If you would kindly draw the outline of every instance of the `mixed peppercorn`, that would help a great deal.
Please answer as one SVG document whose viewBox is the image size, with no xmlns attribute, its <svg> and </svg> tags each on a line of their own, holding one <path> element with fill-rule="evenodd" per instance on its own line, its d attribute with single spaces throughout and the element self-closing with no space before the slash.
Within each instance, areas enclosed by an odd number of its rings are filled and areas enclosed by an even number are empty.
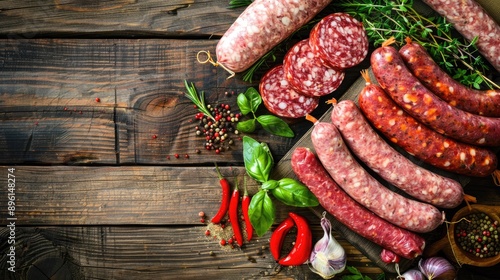
<svg viewBox="0 0 500 280">
<path fill-rule="evenodd" d="M 480 258 L 486 258 L 495 256 L 500 253 L 500 243 L 498 226 L 499 222 L 494 220 L 485 213 L 473 213 L 463 217 L 465 218 L 456 224 L 455 232 L 456 242 L 462 249 Z"/>
<path fill-rule="evenodd" d="M 207 150 L 212 150 L 218 153 L 228 150 L 230 146 L 234 144 L 233 134 L 238 135 L 239 133 L 236 127 L 238 121 L 242 114 L 231 112 L 231 105 L 222 103 L 216 106 L 207 105 L 207 108 L 214 117 L 212 118 L 199 111 L 195 116 L 195 119 L 199 121 L 195 128 L 196 134 L 197 135 L 205 138 L 204 148 Z"/>
</svg>

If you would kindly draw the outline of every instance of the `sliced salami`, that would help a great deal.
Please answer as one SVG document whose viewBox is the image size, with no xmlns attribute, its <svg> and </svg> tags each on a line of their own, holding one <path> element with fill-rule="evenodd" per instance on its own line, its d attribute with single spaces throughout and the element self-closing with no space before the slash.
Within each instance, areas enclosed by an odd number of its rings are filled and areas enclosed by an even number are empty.
<svg viewBox="0 0 500 280">
<path fill-rule="evenodd" d="M 283 65 L 279 65 L 268 71 L 262 78 L 259 85 L 260 93 L 265 107 L 272 113 L 279 116 L 289 118 L 298 118 L 303 117 L 307 114 L 312 112 L 319 104 L 319 97 L 310 97 L 302 94 L 293 89 L 285 77 L 283 67 Z"/>
<path fill-rule="evenodd" d="M 322 96 L 327 95 L 336 90 L 340 85 L 344 78 L 344 71 L 340 70 L 336 70 L 330 67 L 326 67 L 318 56 L 314 53 L 309 44 L 309 39 L 305 39 L 295 44 L 287 53 L 284 59 L 283 65 L 286 79 L 296 90 L 305 95 L 312 96 Z"/>
<path fill-rule="evenodd" d="M 361 22 L 346 13 L 334 13 L 325 17 L 313 27 L 310 33 L 310 43 L 312 50 L 319 55 L 326 65 L 339 69 L 344 69 L 352 67 L 358 64 L 364 60 L 368 53 L 369 42 L 364 28 Z"/>
</svg>

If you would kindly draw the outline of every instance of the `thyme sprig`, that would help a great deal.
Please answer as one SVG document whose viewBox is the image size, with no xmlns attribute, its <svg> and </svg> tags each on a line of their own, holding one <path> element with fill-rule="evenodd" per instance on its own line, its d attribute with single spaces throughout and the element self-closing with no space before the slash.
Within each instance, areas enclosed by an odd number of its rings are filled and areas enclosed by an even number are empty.
<svg viewBox="0 0 500 280">
<path fill-rule="evenodd" d="M 228 8 L 232 9 L 241 7 L 245 7 L 249 5 L 254 1 L 252 0 L 230 0 Z"/>
<path fill-rule="evenodd" d="M 215 119 L 212 115 L 210 111 L 207 107 L 205 102 L 205 98 L 204 91 L 200 91 L 199 95 L 192 81 L 189 85 L 186 80 L 184 81 L 187 92 L 185 95 L 188 98 L 196 105 L 197 109 L 208 117 L 215 121 Z"/>
<path fill-rule="evenodd" d="M 404 44 L 406 36 L 424 46 L 436 62 L 455 79 L 465 85 L 479 89 L 483 85 L 490 88 L 500 87 L 486 77 L 489 67 L 483 58 L 479 53 L 475 45 L 477 38 L 471 42 L 467 42 L 464 38 L 457 38 L 453 26 L 440 16 L 424 16 L 415 9 L 413 0 L 340 0 L 331 4 L 363 21 L 370 42 L 377 47 L 390 37 L 394 37 L 398 43 Z"/>
</svg>

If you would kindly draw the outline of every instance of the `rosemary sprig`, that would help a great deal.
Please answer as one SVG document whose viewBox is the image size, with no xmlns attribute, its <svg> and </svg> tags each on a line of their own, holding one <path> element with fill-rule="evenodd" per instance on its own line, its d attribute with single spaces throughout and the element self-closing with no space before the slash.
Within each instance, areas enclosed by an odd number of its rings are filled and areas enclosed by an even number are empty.
<svg viewBox="0 0 500 280">
<path fill-rule="evenodd" d="M 376 47 L 389 38 L 393 37 L 403 45 L 407 36 L 424 46 L 436 62 L 455 79 L 467 86 L 471 86 L 478 89 L 483 85 L 490 88 L 499 87 L 484 75 L 490 70 L 483 57 L 479 54 L 474 41 L 469 43 L 463 38 L 457 38 L 453 35 L 455 31 L 450 23 L 440 16 L 426 17 L 413 8 L 414 0 L 338 0 L 332 4 L 341 10 L 355 16 L 363 22 L 370 42 Z"/>
<path fill-rule="evenodd" d="M 204 91 L 200 91 L 199 95 L 192 81 L 189 85 L 186 80 L 184 81 L 187 92 L 185 95 L 188 98 L 196 105 L 197 109 L 208 117 L 215 121 L 215 120 L 210 111 L 207 107 L 205 103 Z"/>
<path fill-rule="evenodd" d="M 243 7 L 250 5 L 253 1 L 254 0 L 230 0 L 228 8 L 232 9 L 236 8 Z"/>
</svg>

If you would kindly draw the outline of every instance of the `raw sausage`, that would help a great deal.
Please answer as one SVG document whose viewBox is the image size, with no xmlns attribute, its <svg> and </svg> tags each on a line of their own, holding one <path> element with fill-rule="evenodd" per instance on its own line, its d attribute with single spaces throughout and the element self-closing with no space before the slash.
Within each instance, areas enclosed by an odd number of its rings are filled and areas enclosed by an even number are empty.
<svg viewBox="0 0 500 280">
<path fill-rule="evenodd" d="M 286 78 L 293 87 L 299 92 L 305 95 L 312 96 L 322 96 L 330 94 L 338 88 L 342 82 L 344 77 L 344 71 L 334 69 L 323 65 L 320 58 L 313 52 L 309 45 L 309 39 L 304 39 L 295 44 L 287 53 L 283 62 Z"/>
<path fill-rule="evenodd" d="M 427 52 L 424 47 L 416 42 L 412 42 L 407 38 L 407 44 L 402 47 L 399 52 L 403 60 L 414 75 L 430 90 L 449 104 L 465 111 L 476 114 L 492 117 L 500 117 L 500 90 L 490 90 L 482 91 L 469 88 L 461 84 L 455 80 L 444 71 L 438 65 Z"/>
<path fill-rule="evenodd" d="M 341 133 L 344 140 L 354 154 L 370 168 L 381 176 L 385 180 L 414 197 L 422 201 L 444 208 L 453 208 L 459 205 L 463 199 L 463 190 L 461 185 L 456 181 L 449 178 L 445 178 L 415 164 L 394 149 L 374 131 L 354 102 L 351 100 L 344 100 L 335 105 L 332 111 L 331 116 L 332 123 L 336 126 Z"/>
<path fill-rule="evenodd" d="M 364 60 L 367 55 L 369 43 L 363 24 L 348 14 L 344 13 L 334 13 L 325 17 L 313 27 L 310 33 L 310 44 L 313 51 L 319 54 L 319 56 L 327 66 L 339 69 L 344 69 L 352 67 Z"/>
<path fill-rule="evenodd" d="M 451 106 L 434 94 L 421 83 L 409 70 L 405 65 L 401 57 L 396 49 L 389 45 L 385 44 L 372 52 L 371 59 L 372 70 L 381 87 L 389 94 L 393 100 L 411 115 L 423 123 L 429 126 L 438 132 L 466 143 L 485 146 L 500 146 L 500 118 L 493 118 L 476 115 L 461 110 Z"/>
<path fill-rule="evenodd" d="M 424 125 L 408 114 L 400 107 L 386 94 L 382 88 L 375 84 L 369 83 L 358 97 L 358 103 L 366 118 L 371 122 L 373 126 L 391 141 L 415 157 L 435 167 L 452 172 L 465 175 L 481 177 L 489 175 L 494 172 L 497 166 L 497 158 L 494 152 L 487 149 L 473 146 L 468 144 L 462 143 L 438 133 Z"/>
<path fill-rule="evenodd" d="M 298 179 L 307 186 L 318 199 L 323 208 L 331 214 L 340 222 L 352 230 L 371 241 L 407 259 L 412 259 L 421 255 L 425 246 L 425 240 L 417 234 L 398 227 L 379 217 L 355 201 L 345 193 L 329 175 L 312 151 L 304 147 L 298 147 L 294 149 L 291 160 L 292 168 Z"/>
<path fill-rule="evenodd" d="M 462 0 L 458 1 L 442 0 L 422 0 L 434 10 L 446 18 L 446 20 L 452 24 L 454 28 L 470 41 L 473 41 L 476 36 L 478 37 L 476 45 L 481 54 L 488 60 L 497 71 L 500 71 L 500 27 L 496 21 L 474 0 Z"/>
<path fill-rule="evenodd" d="M 246 70 L 265 54 L 282 41 L 310 20 L 332 1 L 330 0 L 255 0 L 246 8 L 229 28 L 221 38 L 216 47 L 217 62 L 225 67 L 237 73 Z"/>
<path fill-rule="evenodd" d="M 303 117 L 314 110 L 319 105 L 319 97 L 311 97 L 301 94 L 294 90 L 285 78 L 283 69 L 283 65 L 278 65 L 267 72 L 262 78 L 259 85 L 259 90 L 265 107 L 272 113 L 279 116 L 289 118 L 296 118 Z"/>
<path fill-rule="evenodd" d="M 333 124 L 324 122 L 316 122 L 311 135 L 311 139 L 315 150 L 321 162 L 330 175 L 339 185 L 343 189 L 355 200 L 382 218 L 398 226 L 411 231 L 423 233 L 432 231 L 440 225 L 443 221 L 443 214 L 435 207 L 429 204 L 409 199 L 388 189 L 371 176 L 354 158 L 343 141 L 340 133 Z"/>
</svg>

